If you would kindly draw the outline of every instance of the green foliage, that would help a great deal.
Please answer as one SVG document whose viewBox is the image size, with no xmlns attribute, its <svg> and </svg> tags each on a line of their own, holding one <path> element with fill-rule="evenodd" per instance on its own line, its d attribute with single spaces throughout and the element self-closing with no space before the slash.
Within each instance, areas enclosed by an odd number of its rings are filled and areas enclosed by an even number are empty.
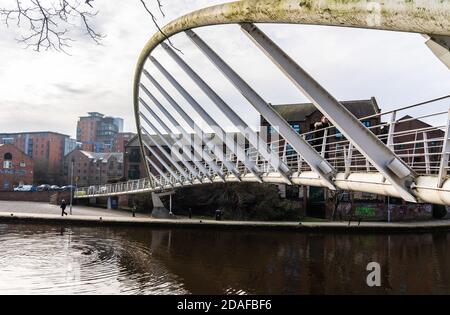
<svg viewBox="0 0 450 315">
<path fill-rule="evenodd" d="M 252 183 L 227 183 L 196 187 L 191 187 L 178 190 L 174 197 L 174 209 L 179 213 L 187 213 L 190 207 L 195 215 L 202 215 L 213 216 L 216 209 L 222 210 L 224 215 L 224 219 L 233 220 L 299 220 L 300 206 L 299 201 L 282 200 L 279 195 L 278 189 L 275 185 Z"/>
<path fill-rule="evenodd" d="M 146 193 L 148 194 L 139 194 L 134 197 L 134 202 L 136 206 L 136 211 L 142 213 L 150 213 L 153 207 L 152 197 L 150 193 Z"/>
</svg>

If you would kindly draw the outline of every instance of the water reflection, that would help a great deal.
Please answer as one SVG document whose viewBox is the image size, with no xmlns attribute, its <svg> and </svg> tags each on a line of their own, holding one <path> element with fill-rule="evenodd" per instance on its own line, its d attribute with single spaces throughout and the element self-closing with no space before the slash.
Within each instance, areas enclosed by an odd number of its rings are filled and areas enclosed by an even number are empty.
<svg viewBox="0 0 450 315">
<path fill-rule="evenodd" d="M 374 293 L 387 294 L 450 293 L 450 274 L 448 270 L 450 259 L 448 234 L 395 235 L 354 235 L 304 234 L 285 232 L 254 232 L 198 230 L 174 230 L 131 228 L 103 228 L 71 227 L 63 228 L 40 225 L 0 225 L 0 293 L 91 293 L 178 294 L 183 293 L 206 294 L 289 294 Z M 366 286 L 366 265 L 372 261 L 380 262 L 382 269 L 382 288 L 370 288 Z"/>
</svg>

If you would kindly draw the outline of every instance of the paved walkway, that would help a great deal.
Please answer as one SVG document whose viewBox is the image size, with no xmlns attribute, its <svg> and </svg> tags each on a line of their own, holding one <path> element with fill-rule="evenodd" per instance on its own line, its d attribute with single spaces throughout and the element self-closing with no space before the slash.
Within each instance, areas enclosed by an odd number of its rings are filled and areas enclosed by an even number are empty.
<svg viewBox="0 0 450 315">
<path fill-rule="evenodd" d="M 172 220 L 151 218 L 145 215 L 139 214 L 134 219 L 129 212 L 77 206 L 73 208 L 73 215 L 61 217 L 59 207 L 43 203 L 0 201 L 0 222 L 28 222 L 62 224 L 91 225 L 115 225 L 138 226 L 155 227 L 229 229 L 289 230 L 294 231 L 353 232 L 427 232 L 437 230 L 450 231 L 450 220 L 435 220 L 419 222 L 401 222 L 397 223 L 375 222 L 351 222 L 350 226 L 347 222 L 265 222 L 243 221 L 221 221 L 190 219 L 176 219 Z"/>
<path fill-rule="evenodd" d="M 28 214 L 41 215 L 46 214 L 61 215 L 61 210 L 59 206 L 41 202 L 34 202 L 12 201 L 0 201 L 0 212 L 4 213 L 23 214 Z M 99 208 L 90 207 L 84 206 L 73 206 L 72 213 L 73 215 L 82 216 L 91 216 L 114 217 L 132 217 L 131 212 L 127 211 L 117 210 L 110 210 Z M 148 215 L 136 214 L 137 217 L 149 217 Z M 69 204 L 66 209 L 66 212 L 69 213 Z"/>
</svg>

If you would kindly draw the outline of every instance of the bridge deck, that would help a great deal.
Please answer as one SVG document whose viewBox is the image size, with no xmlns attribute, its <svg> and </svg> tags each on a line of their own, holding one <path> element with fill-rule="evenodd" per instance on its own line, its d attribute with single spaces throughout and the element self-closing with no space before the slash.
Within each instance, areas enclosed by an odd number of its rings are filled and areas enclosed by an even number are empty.
<svg viewBox="0 0 450 315">
<path fill-rule="evenodd" d="M 78 188 L 74 198 L 84 198 L 165 191 L 191 185 L 244 181 L 316 186 L 352 191 L 360 191 L 401 198 L 411 202 L 427 202 L 450 205 L 450 182 L 447 175 L 449 167 L 450 141 L 449 95 L 437 99 L 358 119 L 338 101 L 296 61 L 302 58 L 292 58 L 254 23 L 287 23 L 353 27 L 418 33 L 428 35 L 428 46 L 447 66 L 450 46 L 450 3 L 443 1 L 414 1 L 400 0 L 343 2 L 336 0 L 313 2 L 307 5 L 300 1 L 282 0 L 241 0 L 192 12 L 166 25 L 147 42 L 139 57 L 134 79 L 133 100 L 138 136 L 148 178 L 121 183 Z M 263 54 L 334 125 L 323 129 L 300 134 L 238 73 L 246 69 L 234 69 L 192 29 L 220 24 L 238 24 L 259 54 Z M 238 115 L 205 79 L 192 68 L 186 56 L 181 56 L 169 38 L 183 32 L 191 44 L 209 61 L 213 71 L 219 71 L 231 85 L 275 130 L 279 138 L 267 142 L 255 131 L 249 129 L 245 118 Z M 236 139 L 226 139 L 223 128 L 197 100 L 199 96 L 192 91 L 192 82 L 238 130 L 248 143 L 248 148 Z M 191 81 L 181 82 L 152 53 L 157 48 L 161 49 Z M 221 141 L 219 146 L 204 138 L 205 133 L 192 117 L 197 114 L 215 133 Z M 151 148 L 153 136 L 162 140 L 171 150 L 171 154 L 159 153 Z M 172 94 L 174 90 L 188 103 L 189 111 L 179 105 Z M 192 143 L 187 147 L 177 146 L 179 133 Z M 165 77 L 166 81 L 154 80 L 153 72 Z M 180 131 L 176 135 L 165 122 L 169 122 Z M 203 159 L 186 159 L 189 153 L 194 153 Z M 159 167 L 154 157 L 165 167 Z M 258 78 L 265 81 L 272 78 Z"/>
</svg>

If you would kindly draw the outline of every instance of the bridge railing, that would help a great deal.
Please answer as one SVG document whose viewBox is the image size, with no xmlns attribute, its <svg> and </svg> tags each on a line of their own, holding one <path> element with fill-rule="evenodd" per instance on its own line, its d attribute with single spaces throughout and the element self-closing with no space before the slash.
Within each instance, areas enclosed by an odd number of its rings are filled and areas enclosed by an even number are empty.
<svg viewBox="0 0 450 315">
<path fill-rule="evenodd" d="M 449 123 L 448 109 L 450 105 L 450 95 L 440 98 L 404 107 L 399 109 L 383 112 L 360 118 L 361 122 L 383 142 L 387 144 L 391 149 L 419 174 L 438 174 L 441 170 L 441 159 L 449 153 L 443 151 L 445 140 L 445 130 Z M 339 171 L 354 171 L 375 172 L 376 170 L 371 164 L 333 125 L 319 130 L 306 132 L 301 135 Z M 309 171 L 310 167 L 305 163 L 301 157 L 282 137 L 278 135 L 280 139 L 269 143 L 269 147 L 280 156 L 285 163 L 294 171 Z M 265 171 L 273 170 L 258 152 L 257 148 L 250 148 L 246 151 L 254 159 L 259 161 Z M 428 114 L 409 116 L 415 112 L 423 112 Z M 430 107 L 435 107 L 435 111 L 430 114 Z M 448 165 L 443 165 L 443 168 L 448 169 Z"/>
<path fill-rule="evenodd" d="M 418 174 L 425 175 L 436 175 L 445 176 L 449 168 L 448 159 L 450 152 L 448 141 L 450 95 L 444 97 L 413 105 L 360 118 L 361 122 L 393 151 Z M 301 134 L 338 172 L 375 172 L 376 170 L 362 153 L 358 151 L 333 125 L 319 130 L 311 131 Z M 122 182 L 78 188 L 75 193 L 75 197 L 106 195 L 143 191 L 158 191 L 181 186 L 191 181 L 195 178 L 184 166 L 183 168 L 191 177 L 187 178 L 177 171 L 172 172 L 177 176 L 167 173 L 166 178 L 160 175 L 152 175 L 154 184 L 147 178 Z M 296 151 L 280 136 L 279 139 L 268 143 L 268 148 L 277 154 L 290 169 L 292 173 L 310 171 L 310 167 Z M 244 150 L 248 158 L 256 163 L 261 173 L 268 173 L 277 171 L 259 152 L 258 148 L 250 147 Z M 235 155 L 231 153 L 226 156 L 229 161 L 235 163 L 240 174 L 244 175 L 248 173 L 246 166 Z M 221 161 L 214 160 L 226 176 L 232 174 Z M 203 175 L 214 177 L 215 173 L 207 163 L 202 162 L 208 173 Z M 197 172 L 201 173 L 200 169 L 193 165 Z M 431 112 L 432 107 L 436 108 Z"/>
</svg>

